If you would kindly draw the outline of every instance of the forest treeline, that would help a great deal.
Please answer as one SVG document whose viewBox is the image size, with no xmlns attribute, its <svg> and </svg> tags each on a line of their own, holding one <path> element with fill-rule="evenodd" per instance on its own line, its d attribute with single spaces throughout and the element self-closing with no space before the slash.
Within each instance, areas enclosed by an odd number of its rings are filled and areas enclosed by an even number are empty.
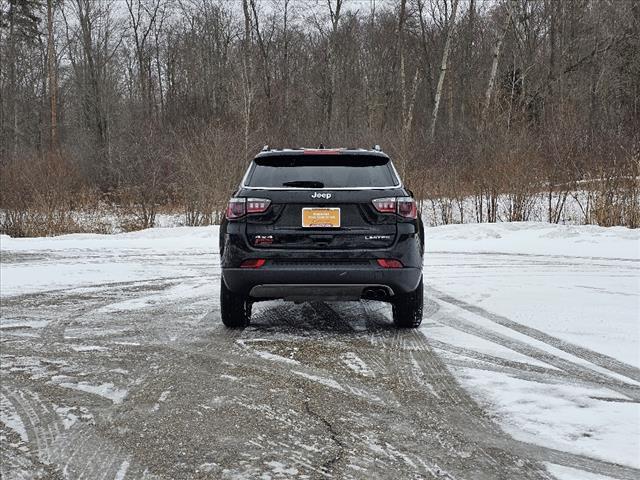
<svg viewBox="0 0 640 480">
<path fill-rule="evenodd" d="M 181 211 L 192 226 L 215 222 L 250 159 L 263 146 L 380 146 L 390 154 L 416 197 L 449 205 L 473 198 L 476 221 L 497 221 L 500 198 L 508 198 L 508 220 L 527 220 L 532 196 L 545 197 L 548 222 L 559 222 L 568 194 L 588 190 L 584 223 L 637 227 L 640 223 L 640 0 L 2 0 L 0 23 L 0 214 L 2 232 L 14 235 L 52 234 L 92 228 L 78 222 L 78 213 L 113 208 L 126 229 L 154 226 L 157 211 Z"/>
</svg>

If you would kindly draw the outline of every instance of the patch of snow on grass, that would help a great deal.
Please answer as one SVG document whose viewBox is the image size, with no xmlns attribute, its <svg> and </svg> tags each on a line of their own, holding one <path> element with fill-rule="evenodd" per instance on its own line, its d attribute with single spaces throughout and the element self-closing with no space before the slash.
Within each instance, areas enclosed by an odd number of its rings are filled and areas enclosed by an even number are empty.
<svg viewBox="0 0 640 480">
<path fill-rule="evenodd" d="M 128 460 L 124 460 L 121 464 L 114 478 L 114 480 L 124 480 L 125 477 L 130 465 L 130 463 Z"/>
<path fill-rule="evenodd" d="M 94 423 L 94 418 L 93 416 L 86 407 L 78 406 L 69 407 L 55 406 L 55 411 L 62 420 L 65 430 L 71 428 L 79 420 L 86 422 Z"/>
<path fill-rule="evenodd" d="M 158 399 L 158 403 L 157 401 L 150 410 L 154 412 L 158 411 L 160 407 L 160 403 L 165 402 L 171 392 L 170 390 L 164 390 L 160 395 Z"/>
<path fill-rule="evenodd" d="M 13 404 L 4 395 L 0 395 L 0 421 L 8 428 L 12 430 L 17 434 L 18 434 L 23 442 L 28 442 L 28 437 L 27 432 L 24 424 L 21 418 L 13 406 Z"/>
<path fill-rule="evenodd" d="M 74 351 L 79 352 L 87 352 L 102 351 L 106 351 L 110 350 L 107 347 L 91 345 L 76 345 L 78 346 L 73 346 L 71 347 Z"/>
<path fill-rule="evenodd" d="M 268 351 L 262 350 L 257 350 L 253 347 L 246 344 L 255 343 L 266 342 L 267 340 L 263 339 L 259 339 L 242 339 L 236 340 L 237 344 L 264 359 L 272 361 L 276 361 L 293 365 L 300 365 L 300 362 L 294 359 L 281 356 Z"/>
<path fill-rule="evenodd" d="M 46 327 L 50 322 L 47 320 L 18 320 L 8 319 L 0 317 L 0 329 L 12 329 L 23 328 L 38 329 Z"/>
<path fill-rule="evenodd" d="M 546 463 L 547 471 L 560 480 L 612 480 L 612 477 L 605 476 L 584 471 L 568 467 L 550 463 Z"/>
<path fill-rule="evenodd" d="M 105 383 L 98 385 L 89 384 L 88 382 L 83 381 L 78 383 L 64 382 L 57 383 L 59 386 L 85 392 L 103 397 L 110 400 L 115 404 L 121 404 L 126 397 L 129 391 L 115 387 L 112 383 Z"/>
<path fill-rule="evenodd" d="M 297 360 L 289 358 L 284 357 L 267 351 L 261 350 L 253 350 L 253 352 L 260 357 L 268 360 L 281 362 L 286 363 L 292 365 L 297 365 L 301 364 Z"/>
<path fill-rule="evenodd" d="M 300 472 L 294 467 L 289 468 L 284 464 L 280 462 L 276 461 L 269 461 L 264 463 L 271 468 L 274 474 L 279 475 L 296 475 Z"/>
<path fill-rule="evenodd" d="M 332 379 L 318 376 L 299 371 L 294 370 L 293 373 L 309 380 L 340 391 L 344 391 L 344 388 L 336 381 Z"/>
<path fill-rule="evenodd" d="M 364 361 L 353 352 L 347 352 L 341 355 L 341 359 L 346 366 L 355 372 L 366 377 L 373 377 L 376 375 L 374 373 Z"/>
</svg>

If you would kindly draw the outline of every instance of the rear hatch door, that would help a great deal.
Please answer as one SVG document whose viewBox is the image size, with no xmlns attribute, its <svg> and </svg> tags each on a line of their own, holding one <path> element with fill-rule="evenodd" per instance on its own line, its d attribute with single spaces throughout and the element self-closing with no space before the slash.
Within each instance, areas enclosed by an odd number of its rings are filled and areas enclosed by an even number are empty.
<svg viewBox="0 0 640 480">
<path fill-rule="evenodd" d="M 332 154 L 298 155 L 258 157 L 247 174 L 244 187 L 239 194 L 248 198 L 266 198 L 271 202 L 268 210 L 262 214 L 248 215 L 246 233 L 248 242 L 257 248 L 292 249 L 349 250 L 387 248 L 395 242 L 397 232 L 396 215 L 377 212 L 371 200 L 402 195 L 396 175 L 387 156 Z"/>
</svg>

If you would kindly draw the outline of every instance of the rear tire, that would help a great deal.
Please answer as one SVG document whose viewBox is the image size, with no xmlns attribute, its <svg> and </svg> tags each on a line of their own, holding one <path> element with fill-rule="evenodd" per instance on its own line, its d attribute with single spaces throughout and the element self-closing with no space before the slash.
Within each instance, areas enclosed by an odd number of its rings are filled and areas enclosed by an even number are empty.
<svg viewBox="0 0 640 480">
<path fill-rule="evenodd" d="M 251 313 L 251 303 L 248 297 L 233 292 L 227 288 L 223 280 L 221 278 L 220 297 L 220 304 L 222 323 L 229 328 L 243 328 L 249 325 Z"/>
<path fill-rule="evenodd" d="M 416 328 L 422 323 L 423 307 L 423 280 L 421 278 L 417 288 L 413 291 L 405 294 L 396 295 L 392 303 L 393 315 L 393 321 L 396 327 L 401 328 Z"/>
</svg>

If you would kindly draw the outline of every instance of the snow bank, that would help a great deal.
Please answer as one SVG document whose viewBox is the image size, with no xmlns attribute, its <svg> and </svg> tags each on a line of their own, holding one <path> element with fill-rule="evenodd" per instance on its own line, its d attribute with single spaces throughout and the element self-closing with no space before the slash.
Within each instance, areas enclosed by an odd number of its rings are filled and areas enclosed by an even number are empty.
<svg viewBox="0 0 640 480">
<path fill-rule="evenodd" d="M 209 251 L 218 249 L 218 226 L 208 226 L 206 227 L 187 227 L 155 228 L 119 234 L 72 234 L 53 237 L 21 238 L 12 238 L 6 235 L 0 235 L 0 250 L 5 251 L 55 251 L 80 249 L 81 250 L 111 250 L 116 249 L 137 250 L 141 249 L 161 251 L 174 250 L 205 250 Z"/>
<path fill-rule="evenodd" d="M 532 255 L 600 257 L 606 258 L 640 259 L 640 230 L 635 230 L 624 227 L 574 226 L 532 222 L 514 222 L 510 223 L 445 225 L 426 229 L 426 248 L 427 252 L 508 253 Z"/>
<path fill-rule="evenodd" d="M 112 283 L 144 281 L 182 276 L 197 276 L 197 270 L 180 266 L 185 256 L 191 261 L 201 255 L 218 256 L 218 226 L 205 227 L 191 227 L 157 228 L 115 235 L 75 234 L 52 237 L 26 238 L 12 238 L 5 235 L 0 237 L 0 296 L 15 295 L 48 291 L 64 288 L 87 287 Z"/>
</svg>

